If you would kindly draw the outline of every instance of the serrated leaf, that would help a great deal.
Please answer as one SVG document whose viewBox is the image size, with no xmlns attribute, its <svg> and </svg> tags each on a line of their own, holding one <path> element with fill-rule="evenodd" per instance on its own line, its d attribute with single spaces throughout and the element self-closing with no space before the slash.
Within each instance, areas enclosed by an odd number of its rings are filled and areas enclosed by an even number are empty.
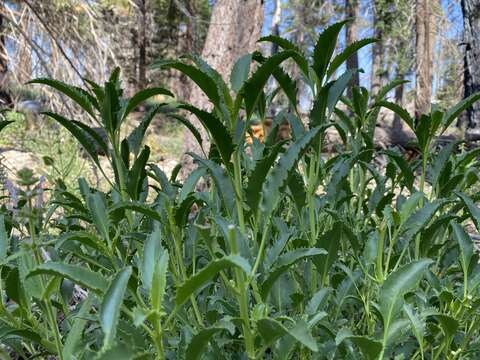
<svg viewBox="0 0 480 360">
<path fill-rule="evenodd" d="M 153 63 L 151 66 L 153 68 L 172 68 L 178 70 L 184 74 L 188 77 L 206 94 L 209 99 L 216 107 L 220 107 L 220 97 L 219 90 L 215 81 L 208 74 L 192 65 L 185 64 L 181 62 L 173 60 L 172 61 L 168 60 L 161 60 Z"/>
<path fill-rule="evenodd" d="M 415 132 L 414 120 L 413 119 L 410 115 L 407 110 L 396 104 L 388 101 L 379 101 L 374 104 L 374 106 L 383 107 L 387 108 L 394 112 L 397 115 Z"/>
<path fill-rule="evenodd" d="M 260 204 L 260 208 L 266 220 L 270 217 L 281 197 L 280 191 L 284 186 L 290 172 L 299 160 L 303 153 L 320 132 L 321 127 L 317 127 L 310 130 L 299 139 L 291 145 L 275 166 L 270 171 L 262 187 L 262 195 Z"/>
<path fill-rule="evenodd" d="M 7 252 L 9 248 L 10 244 L 9 243 L 9 236 L 6 231 L 5 224 L 5 220 L 4 215 L 0 215 L 0 264 L 4 264 L 7 257 Z"/>
<path fill-rule="evenodd" d="M 193 106 L 184 104 L 179 106 L 179 108 L 182 108 L 190 112 L 196 116 L 200 121 L 204 127 L 204 128 L 208 130 L 220 153 L 222 157 L 223 161 L 225 165 L 229 164 L 231 156 L 234 150 L 233 140 L 230 134 L 224 124 L 213 114 L 199 109 Z"/>
<path fill-rule="evenodd" d="M 186 359 L 195 360 L 200 359 L 205 352 L 204 350 L 213 336 L 218 332 L 227 330 L 231 333 L 235 330 L 232 323 L 224 320 L 219 322 L 208 328 L 202 330 L 197 334 L 193 336 L 187 348 L 186 353 Z"/>
<path fill-rule="evenodd" d="M 208 265 L 184 282 L 177 290 L 175 303 L 178 308 L 189 299 L 188 298 L 207 282 L 221 271 L 227 268 L 236 267 L 248 274 L 250 273 L 251 269 L 250 265 L 247 260 L 237 255 L 232 255 L 211 261 Z"/>
<path fill-rule="evenodd" d="M 39 275 L 53 275 L 68 279 L 75 283 L 97 292 L 104 292 L 108 285 L 107 281 L 104 277 L 97 273 L 79 266 L 55 262 L 47 262 L 37 266 L 27 274 L 27 278 Z"/>
<path fill-rule="evenodd" d="M 310 248 L 308 249 L 296 249 L 288 252 L 280 256 L 274 264 L 274 268 L 270 270 L 266 279 L 261 286 L 261 294 L 263 299 L 266 299 L 273 285 L 278 278 L 280 276 L 285 273 L 287 269 L 299 261 L 315 256 L 328 254 L 325 249 Z"/>
<path fill-rule="evenodd" d="M 389 274 L 389 275 L 383 284 L 379 292 L 379 308 L 383 318 L 384 328 L 384 334 L 388 333 L 390 325 L 392 324 L 401 308 L 403 304 L 405 294 L 413 289 L 422 278 L 430 265 L 433 261 L 429 259 L 422 259 L 410 263 Z"/>
<path fill-rule="evenodd" d="M 290 335 L 297 341 L 312 351 L 317 352 L 318 348 L 316 341 L 311 334 L 307 324 L 304 320 L 300 320 L 290 329 L 286 327 L 280 322 L 277 320 L 269 318 L 264 318 L 257 321 L 257 327 L 259 332 L 267 345 L 271 344 L 277 339 L 286 335 Z"/>
<path fill-rule="evenodd" d="M 144 244 L 142 264 L 141 272 L 141 276 L 143 287 L 148 291 L 150 291 L 152 284 L 153 275 L 156 268 L 156 265 L 162 253 L 163 248 L 162 245 L 162 235 L 161 231 L 160 226 L 154 226 L 154 230 L 149 234 Z"/>
<path fill-rule="evenodd" d="M 280 52 L 266 59 L 264 63 L 260 65 L 258 69 L 254 73 L 244 84 L 243 89 L 243 96 L 245 100 L 245 105 L 248 119 L 250 118 L 255 108 L 262 93 L 262 91 L 268 79 L 279 65 L 285 60 L 295 55 L 297 53 L 291 49 L 286 51 Z"/>
<path fill-rule="evenodd" d="M 478 231 L 480 231 L 480 208 L 477 207 L 472 199 L 466 195 L 460 192 L 455 192 L 456 195 L 460 198 L 467 208 L 468 211 Z"/>
<path fill-rule="evenodd" d="M 348 21 L 346 20 L 341 22 L 338 22 L 326 28 L 320 35 L 315 45 L 313 52 L 313 68 L 320 82 L 322 82 L 327 70 L 327 67 L 330 62 L 336 47 L 337 41 L 338 36 L 342 28 Z"/>
<path fill-rule="evenodd" d="M 41 84 L 49 86 L 66 95 L 71 99 L 83 109 L 93 118 L 96 118 L 93 110 L 92 105 L 87 96 L 76 88 L 63 82 L 56 80 L 45 78 L 38 78 L 28 82 L 27 84 Z"/>
<path fill-rule="evenodd" d="M 101 309 L 99 314 L 101 327 L 104 334 L 103 348 L 106 349 L 110 347 L 114 342 L 116 334 L 116 330 L 120 315 L 121 306 L 123 302 L 128 282 L 132 272 L 132 267 L 127 267 L 118 272 L 110 284 L 103 298 Z"/>
<path fill-rule="evenodd" d="M 150 299 L 152 308 L 156 310 L 158 314 L 162 312 L 162 307 L 163 299 L 165 294 L 167 282 L 167 274 L 169 258 L 169 254 L 166 249 L 161 255 L 157 262 L 155 263 L 150 294 Z"/>
<path fill-rule="evenodd" d="M 462 226 L 452 220 L 451 225 L 453 232 L 454 237 L 457 242 L 459 246 L 461 255 L 460 260 L 461 265 L 465 276 L 467 276 L 468 270 L 470 265 L 471 259 L 474 253 L 474 246 L 473 242 L 471 238 L 467 233 Z"/>
<path fill-rule="evenodd" d="M 138 92 L 132 97 L 126 103 L 121 110 L 122 112 L 120 116 L 122 122 L 138 105 L 139 105 L 150 98 L 158 95 L 162 95 L 171 97 L 175 97 L 169 90 L 162 88 L 148 88 Z"/>
<path fill-rule="evenodd" d="M 129 135 L 128 134 L 127 140 L 131 151 L 136 157 L 140 150 L 145 134 L 149 126 L 155 115 L 156 115 L 163 105 L 164 104 L 159 104 L 151 109 L 144 116 L 141 121 Z"/>
<path fill-rule="evenodd" d="M 329 65 L 327 73 L 327 79 L 331 77 L 339 67 L 353 55 L 359 51 L 362 48 L 368 45 L 377 41 L 379 41 L 375 39 L 371 38 L 366 38 L 352 43 L 345 48 L 340 54 L 336 55 Z"/>
<path fill-rule="evenodd" d="M 424 345 L 424 337 L 426 328 L 426 324 L 424 320 L 421 315 L 415 312 L 413 308 L 410 304 L 403 304 L 403 311 L 407 316 L 410 322 L 413 333 L 417 340 L 423 357 Z"/>
<path fill-rule="evenodd" d="M 65 359 L 73 359 L 80 346 L 81 348 L 81 343 L 83 332 L 87 323 L 86 317 L 91 309 L 92 303 L 92 299 L 93 298 L 89 297 L 84 300 L 81 306 L 79 311 L 76 316 L 66 338 L 62 353 Z"/>
<path fill-rule="evenodd" d="M 284 143 L 276 143 L 270 150 L 266 155 L 255 163 L 255 166 L 249 178 L 245 193 L 246 195 L 246 201 L 249 206 L 252 213 L 256 214 L 261 196 L 261 192 L 262 186 L 266 178 L 269 171 L 277 158 L 279 153 L 282 151 Z"/>
<path fill-rule="evenodd" d="M 252 54 L 246 54 L 238 59 L 234 65 L 231 73 L 230 78 L 231 87 L 233 91 L 238 92 L 242 88 L 243 84 L 248 78 L 249 73 L 250 69 L 250 65 L 252 60 Z"/>
<path fill-rule="evenodd" d="M 77 140 L 87 152 L 97 166 L 101 167 L 100 166 L 96 149 L 89 138 L 87 137 L 86 132 L 72 121 L 65 118 L 61 115 L 49 112 L 45 112 L 41 114 L 51 117 L 71 133 L 73 137 L 77 139 Z"/>
</svg>

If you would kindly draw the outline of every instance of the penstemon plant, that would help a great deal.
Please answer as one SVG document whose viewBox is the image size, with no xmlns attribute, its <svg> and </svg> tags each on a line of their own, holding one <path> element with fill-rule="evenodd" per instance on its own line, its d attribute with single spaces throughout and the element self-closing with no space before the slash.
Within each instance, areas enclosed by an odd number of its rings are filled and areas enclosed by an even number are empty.
<svg viewBox="0 0 480 360">
<path fill-rule="evenodd" d="M 372 99 L 365 88 L 353 88 L 351 99 L 342 96 L 355 71 L 341 72 L 343 63 L 355 52 L 375 40 L 364 39 L 335 54 L 337 39 L 345 21 L 330 26 L 321 34 L 311 56 L 303 53 L 288 40 L 271 35 L 260 40 L 276 43 L 282 51 L 266 59 L 259 53 L 245 55 L 235 64 L 228 85 L 216 71 L 198 57 L 156 61 L 152 68 L 179 70 L 201 88 L 212 104 L 209 111 L 184 102 L 169 103 L 177 112 L 167 112 L 193 133 L 204 154 L 189 154 L 198 166 L 185 180 L 177 179 L 178 167 L 169 178 L 159 167 L 149 162 L 150 149 L 143 145 L 145 133 L 154 116 L 168 104 L 161 104 L 149 111 L 136 128 L 123 138 L 122 125 L 137 105 L 155 95 L 174 96 L 164 88 L 146 89 L 125 100 L 117 69 L 103 86 L 88 80 L 87 90 L 46 78 L 31 81 L 53 87 L 70 98 L 108 135 L 104 138 L 85 123 L 54 113 L 45 113 L 73 134 L 99 168 L 110 188 L 105 193 L 92 187 L 83 179 L 78 180 L 78 193 L 72 193 L 59 180 L 44 203 L 36 202 L 43 187 L 30 171 L 22 171 L 17 185 L 9 185 L 15 201 L 2 208 L 0 220 L 0 339 L 3 358 L 110 359 L 473 359 L 480 355 L 480 268 L 471 233 L 480 229 L 478 149 L 466 151 L 455 141 L 440 149 L 436 140 L 462 111 L 480 98 L 476 94 L 446 112 L 435 107 L 416 121 L 404 109 L 385 98 L 401 81 L 390 82 Z M 421 157 L 418 161 L 407 162 L 400 151 L 374 148 L 374 131 L 381 106 L 394 111 L 413 131 Z M 284 92 L 289 104 L 274 117 L 271 130 L 263 142 L 246 140 L 252 122 L 263 122 L 277 92 Z M 297 81 L 304 81 L 315 100 L 307 120 L 297 110 Z M 337 132 L 341 141 L 334 156 L 324 155 L 327 130 Z M 301 79 L 292 79 L 280 66 L 289 59 L 300 69 Z M 185 114 L 196 116 L 208 135 L 211 147 L 204 146 L 204 139 Z M 291 140 L 277 141 L 277 133 L 285 120 L 291 127 Z M 114 178 L 100 165 L 97 148 L 106 154 Z M 272 76 L 279 88 L 266 95 L 266 84 Z M 375 161 L 378 156 L 387 159 L 384 168 Z M 201 179 L 209 186 L 198 189 Z"/>
</svg>

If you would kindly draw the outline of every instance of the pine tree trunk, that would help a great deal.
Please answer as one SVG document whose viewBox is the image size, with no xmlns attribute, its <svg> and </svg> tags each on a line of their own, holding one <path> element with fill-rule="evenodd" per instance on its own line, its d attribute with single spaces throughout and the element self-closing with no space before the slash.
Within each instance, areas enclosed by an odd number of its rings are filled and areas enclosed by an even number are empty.
<svg viewBox="0 0 480 360">
<path fill-rule="evenodd" d="M 371 80 L 371 94 L 376 95 L 381 87 L 382 85 L 382 74 L 384 70 L 383 67 L 383 54 L 384 50 L 383 43 L 383 24 L 381 10 L 380 5 L 374 3 L 374 19 L 373 23 L 374 31 L 374 38 L 379 40 L 373 44 L 372 51 L 372 57 Z"/>
<path fill-rule="evenodd" d="M 145 88 L 147 84 L 147 75 L 146 77 L 147 69 L 147 4 L 147 0 L 137 0 L 139 15 L 138 45 L 139 56 L 138 59 L 138 72 L 137 87 L 139 90 Z"/>
<path fill-rule="evenodd" d="M 416 82 L 415 115 L 417 120 L 421 114 L 430 112 L 431 99 L 432 93 L 432 68 L 433 64 L 432 51 L 432 26 L 433 18 L 431 8 L 432 4 L 432 0 L 416 0 L 416 7 Z"/>
<path fill-rule="evenodd" d="M 202 54 L 202 58 L 211 66 L 218 71 L 227 83 L 229 83 L 230 72 L 236 60 L 241 56 L 254 50 L 256 46 L 256 42 L 260 36 L 263 23 L 263 0 L 217 0 L 213 9 L 209 27 Z M 202 109 L 209 109 L 210 105 L 207 99 L 198 87 L 194 86 L 192 89 L 188 100 L 194 105 Z M 185 135 L 184 150 L 197 153 L 200 153 L 200 149 L 193 136 L 187 131 Z M 185 157 L 184 161 L 183 176 L 193 168 L 190 157 Z M 205 132 L 201 131 L 205 150 L 208 151 L 208 139 Z M 196 118 L 192 117 L 191 120 L 198 129 L 202 129 Z"/>
<path fill-rule="evenodd" d="M 359 6 L 358 0 L 345 0 L 345 14 L 347 18 L 351 18 L 352 20 L 346 24 L 346 44 L 347 46 L 351 44 L 357 40 L 357 22 L 356 20 L 358 16 Z M 355 53 L 347 59 L 346 65 L 348 70 L 358 69 L 359 65 L 358 57 L 358 53 Z M 351 98 L 352 87 L 358 87 L 360 84 L 359 78 L 359 74 L 360 73 L 356 72 L 352 79 L 349 86 L 347 90 L 347 95 Z"/>
<path fill-rule="evenodd" d="M 4 8 L 5 4 L 3 0 L 0 0 L 0 107 L 12 106 L 12 100 L 9 94 L 7 83 L 8 65 L 8 54 L 6 48 L 6 31 L 5 22 L 3 18 Z"/>
<path fill-rule="evenodd" d="M 279 36 L 280 34 L 281 12 L 281 4 L 282 6 L 281 0 L 276 0 L 275 5 L 275 9 L 274 13 L 272 17 L 272 22 L 271 29 L 272 35 Z M 271 48 L 271 55 L 273 55 L 277 53 L 279 49 L 278 44 L 274 43 L 272 43 Z"/>
<path fill-rule="evenodd" d="M 465 98 L 473 94 L 480 92 L 480 0 L 462 0 L 461 4 L 464 22 L 464 81 L 464 96 Z M 466 111 L 467 125 L 470 128 L 480 128 L 480 102 L 477 102 Z"/>
</svg>

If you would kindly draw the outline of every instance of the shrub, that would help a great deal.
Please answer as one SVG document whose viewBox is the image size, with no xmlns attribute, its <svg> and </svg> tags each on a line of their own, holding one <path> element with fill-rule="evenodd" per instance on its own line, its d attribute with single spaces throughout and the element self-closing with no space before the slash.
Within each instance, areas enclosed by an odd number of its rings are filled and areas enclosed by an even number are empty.
<svg viewBox="0 0 480 360">
<path fill-rule="evenodd" d="M 157 94 L 172 95 L 162 88 L 146 89 L 124 100 L 117 70 L 103 87 L 90 81 L 89 89 L 80 89 L 47 78 L 32 81 L 53 87 L 72 99 L 109 135 L 106 142 L 85 124 L 52 112 L 46 114 L 70 131 L 100 167 L 95 148 L 103 148 L 115 172 L 108 192 L 101 192 L 79 179 L 79 197 L 58 184 L 46 206 L 39 208 L 34 205 L 38 180 L 24 172 L 20 181 L 20 196 L 13 209 L 4 209 L 0 230 L 1 292 L 0 335 L 5 351 L 22 358 L 55 356 L 61 359 L 219 358 L 286 359 L 474 358 L 479 356 L 479 264 L 466 224 L 480 225 L 480 209 L 474 204 L 479 196 L 470 190 L 478 183 L 478 149 L 458 152 L 459 142 L 452 142 L 438 151 L 435 140 L 465 108 L 480 97 L 475 95 L 447 111 L 434 108 L 415 122 L 403 108 L 385 100 L 387 93 L 401 82 L 396 81 L 384 87 L 374 99 L 362 88 L 353 89 L 351 100 L 342 96 L 354 72 L 349 70 L 332 79 L 350 55 L 374 40 L 364 39 L 333 56 L 342 23 L 332 25 L 320 35 L 311 60 L 289 41 L 272 36 L 260 40 L 278 43 L 282 51 L 266 59 L 257 53 L 241 58 L 235 66 L 228 86 L 217 72 L 196 56 L 190 62 L 157 61 L 154 67 L 178 69 L 193 80 L 211 101 L 213 111 L 205 111 L 187 103 L 178 103 L 176 108 L 195 115 L 208 133 L 211 144 L 208 156 L 191 155 L 198 166 L 184 181 L 166 175 L 149 161 L 150 149 L 142 144 L 146 128 L 162 105 L 152 108 L 134 131 L 122 140 L 120 130 L 128 114 L 140 103 Z M 408 163 L 397 150 L 375 150 L 373 135 L 380 107 L 393 109 L 414 132 L 421 159 Z M 264 119 L 269 102 L 263 88 L 272 75 L 291 104 L 277 115 L 264 142 L 245 143 L 250 122 Z M 306 125 L 296 111 L 297 85 L 279 65 L 289 58 L 296 63 L 315 100 Z M 334 128 L 343 140 L 340 153 L 327 158 L 321 154 L 328 128 Z M 276 129 L 287 118 L 292 130 L 291 142 L 274 142 Z M 203 145 L 197 129 L 184 117 L 176 116 Z M 195 190 L 202 177 L 211 185 L 204 191 Z M 385 170 L 375 164 L 375 157 L 387 158 Z M 259 65 L 251 72 L 253 61 Z"/>
</svg>

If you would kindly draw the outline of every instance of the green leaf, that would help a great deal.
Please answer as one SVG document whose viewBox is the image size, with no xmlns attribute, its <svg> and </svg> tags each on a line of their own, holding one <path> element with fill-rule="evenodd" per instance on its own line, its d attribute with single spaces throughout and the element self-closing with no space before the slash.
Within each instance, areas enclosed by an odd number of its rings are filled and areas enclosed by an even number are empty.
<svg viewBox="0 0 480 360">
<path fill-rule="evenodd" d="M 130 149 L 135 156 L 137 156 L 143 141 L 146 132 L 150 124 L 154 117 L 158 112 L 164 104 L 159 104 L 151 109 L 142 119 L 140 123 L 135 128 L 128 136 L 127 139 Z"/>
<path fill-rule="evenodd" d="M 248 78 L 251 63 L 252 59 L 252 54 L 246 54 L 238 59 L 234 65 L 231 73 L 230 78 L 231 87 L 234 92 L 238 92 L 242 88 L 243 84 Z"/>
<path fill-rule="evenodd" d="M 396 79 L 391 81 L 381 88 L 380 89 L 375 98 L 375 102 L 379 102 L 384 99 L 384 98 L 390 91 L 396 87 L 410 82 L 408 80 L 400 79 Z"/>
<path fill-rule="evenodd" d="M 480 100 L 480 93 L 476 93 L 471 95 L 454 106 L 447 111 L 444 115 L 442 120 L 443 128 L 441 132 L 442 134 L 446 130 L 457 117 L 465 110 L 471 106 L 477 101 Z"/>
<path fill-rule="evenodd" d="M 336 47 L 338 35 L 342 28 L 348 21 L 346 20 L 341 22 L 336 23 L 326 28 L 320 35 L 318 39 L 314 48 L 313 55 L 313 68 L 320 82 L 322 82 L 327 70 L 327 67 L 332 57 Z"/>
<path fill-rule="evenodd" d="M 109 209 L 110 215 L 118 211 L 128 210 L 132 210 L 140 213 L 147 216 L 153 220 L 158 220 L 156 221 L 162 222 L 162 218 L 158 212 L 141 202 L 120 202 L 114 206 Z"/>
<path fill-rule="evenodd" d="M 299 139 L 291 145 L 275 166 L 270 171 L 262 187 L 262 195 L 260 204 L 260 208 L 263 213 L 265 219 L 269 218 L 274 210 L 281 197 L 281 193 L 280 192 L 287 180 L 290 172 L 299 160 L 303 153 L 320 132 L 320 127 L 316 127 L 308 131 Z"/>
<path fill-rule="evenodd" d="M 389 109 L 395 113 L 397 115 L 415 132 L 414 120 L 413 119 L 410 115 L 407 110 L 396 104 L 388 101 L 378 101 L 372 106 L 377 107 L 384 107 Z"/>
<path fill-rule="evenodd" d="M 87 152 L 95 163 L 96 165 L 100 167 L 100 164 L 98 158 L 97 152 L 95 147 L 92 143 L 90 138 L 88 137 L 86 132 L 72 121 L 65 118 L 61 115 L 49 112 L 45 112 L 41 114 L 51 117 L 70 132 L 77 140 Z"/>
<path fill-rule="evenodd" d="M 223 320 L 218 322 L 212 326 L 208 328 L 202 330 L 197 334 L 193 336 L 187 348 L 186 353 L 186 359 L 193 360 L 200 359 L 203 354 L 205 354 L 205 348 L 208 344 L 211 338 L 218 332 L 227 330 L 231 333 L 235 332 L 234 331 L 234 327 L 232 323 L 228 321 Z"/>
<path fill-rule="evenodd" d="M 162 304 L 166 289 L 167 281 L 167 274 L 169 258 L 169 254 L 167 250 L 165 250 L 160 257 L 159 260 L 155 262 L 150 295 L 150 299 L 152 308 L 156 310 L 158 314 L 162 312 Z"/>
<path fill-rule="evenodd" d="M 81 342 L 84 330 L 87 323 L 87 317 L 90 311 L 92 304 L 92 299 L 93 298 L 89 297 L 84 300 L 81 306 L 79 311 L 75 317 L 73 324 L 69 331 L 67 336 L 65 342 L 62 352 L 63 357 L 66 359 L 74 359 L 77 352 L 81 346 Z"/>
<path fill-rule="evenodd" d="M 269 35 L 259 39 L 258 42 L 271 42 L 277 45 L 281 48 L 285 50 L 292 50 L 297 52 L 293 57 L 293 59 L 297 64 L 305 77 L 308 77 L 309 73 L 309 67 L 307 59 L 304 57 L 300 48 L 290 41 L 284 38 L 277 36 L 273 35 Z"/>
<path fill-rule="evenodd" d="M 151 234 L 149 234 L 144 244 L 143 258 L 141 272 L 141 276 L 143 287 L 149 292 L 151 288 L 152 284 L 152 280 L 156 269 L 156 265 L 161 255 L 163 250 L 162 243 L 162 235 L 161 231 L 160 226 L 154 226 L 154 229 Z"/>
<path fill-rule="evenodd" d="M 379 40 L 371 38 L 366 38 L 352 43 L 345 48 L 340 54 L 336 55 L 332 61 L 331 60 L 330 65 L 328 68 L 327 75 L 327 79 L 329 79 L 341 65 L 362 48 Z"/>
<path fill-rule="evenodd" d="M 424 275 L 428 268 L 428 267 L 433 261 L 429 259 L 421 259 L 408 264 L 391 273 L 384 282 L 379 292 L 379 310 L 382 315 L 384 324 L 384 334 L 388 333 L 390 325 L 392 324 L 403 305 L 405 294 L 415 288 Z"/>
<path fill-rule="evenodd" d="M 139 196 L 142 190 L 143 182 L 146 176 L 146 172 L 145 167 L 148 161 L 150 154 L 150 148 L 146 145 L 136 160 L 128 174 L 127 187 L 128 192 L 132 200 L 139 200 Z"/>
<path fill-rule="evenodd" d="M 317 352 L 318 348 L 316 341 L 311 334 L 307 324 L 304 320 L 300 320 L 291 328 L 285 327 L 282 323 L 275 319 L 268 318 L 264 318 L 257 321 L 257 326 L 258 330 L 265 342 L 267 346 L 271 344 L 277 339 L 286 335 L 289 335 L 312 351 Z"/>
<path fill-rule="evenodd" d="M 344 341 L 349 340 L 359 348 L 363 356 L 363 359 L 372 360 L 378 359 L 378 357 L 382 349 L 382 344 L 380 341 L 372 339 L 366 336 L 351 335 L 350 333 L 346 333 L 344 336 L 340 336 L 336 341 L 338 345 Z"/>
<path fill-rule="evenodd" d="M 327 107 L 329 117 L 332 113 L 341 96 L 347 87 L 354 74 L 358 71 L 355 70 L 348 70 L 340 76 L 328 89 L 328 94 Z"/>
<path fill-rule="evenodd" d="M 261 96 L 264 87 L 269 78 L 281 63 L 288 58 L 294 56 L 297 52 L 290 50 L 280 52 L 270 57 L 262 64 L 259 67 L 255 72 L 244 84 L 243 93 L 247 115 L 247 119 L 249 120 Z"/>
<path fill-rule="evenodd" d="M 224 203 L 225 209 L 230 213 L 234 207 L 234 190 L 232 182 L 224 168 L 221 167 L 212 161 L 201 158 L 195 154 L 189 152 L 189 155 L 193 157 L 194 161 L 198 163 L 207 168 L 210 173 L 212 177 L 218 192 Z"/>
<path fill-rule="evenodd" d="M 139 105 L 150 98 L 159 95 L 163 95 L 171 97 L 175 97 L 170 91 L 163 88 L 148 88 L 150 89 L 145 89 L 138 92 L 132 97 L 128 101 L 123 107 L 122 112 L 120 116 L 122 122 L 138 105 Z"/>
<path fill-rule="evenodd" d="M 460 192 L 455 192 L 455 193 L 463 202 L 467 208 L 468 211 L 478 231 L 480 231 L 480 210 L 475 204 L 471 198 L 464 194 Z"/>
<path fill-rule="evenodd" d="M 172 68 L 178 70 L 191 79 L 207 96 L 214 105 L 216 107 L 220 107 L 220 96 L 218 88 L 216 83 L 213 78 L 203 71 L 199 69 L 194 66 L 182 63 L 178 61 L 161 60 L 153 63 L 151 66 L 153 68 Z"/>
<path fill-rule="evenodd" d="M 98 273 L 82 267 L 58 262 L 47 262 L 37 266 L 27 274 L 27 278 L 40 275 L 53 275 L 68 279 L 75 283 L 100 293 L 104 292 L 108 285 L 108 283 L 106 279 Z"/>
<path fill-rule="evenodd" d="M 318 271 L 321 275 L 321 279 L 325 279 L 328 273 L 331 269 L 333 264 L 338 257 L 338 252 L 341 244 L 344 238 L 344 226 L 341 222 L 337 222 L 333 224 L 332 229 L 328 231 L 319 238 L 316 245 L 318 248 L 325 249 L 326 251 L 325 255 L 321 255 L 314 258 L 314 262 L 316 266 Z"/>
<path fill-rule="evenodd" d="M 424 344 L 424 337 L 426 328 L 426 324 L 423 318 L 419 314 L 414 311 L 413 307 L 409 304 L 403 304 L 403 311 L 407 316 L 410 321 L 411 326 L 413 333 L 417 340 L 419 344 L 420 350 L 423 358 Z"/>
<path fill-rule="evenodd" d="M 5 226 L 5 220 L 4 215 L 0 215 L 0 264 L 4 264 L 7 257 L 7 252 L 10 246 L 10 238 L 8 234 L 7 233 Z"/>
<path fill-rule="evenodd" d="M 461 255 L 460 260 L 461 265 L 465 276 L 468 272 L 468 270 L 470 265 L 471 259 L 474 253 L 474 246 L 473 242 L 471 238 L 467 233 L 462 226 L 457 223 L 452 221 L 451 225 L 453 232 L 454 237 L 459 245 Z"/>
<path fill-rule="evenodd" d="M 192 134 L 197 141 L 200 146 L 200 148 L 204 148 L 202 146 L 203 141 L 200 133 L 196 128 L 189 120 L 182 116 L 177 114 L 170 114 L 169 117 L 170 117 L 177 120 L 185 126 Z"/>
<path fill-rule="evenodd" d="M 101 193 L 97 192 L 93 194 L 90 194 L 87 198 L 87 204 L 92 216 L 93 221 L 96 227 L 100 234 L 105 240 L 110 241 L 109 229 L 110 225 L 107 212 L 105 201 Z"/>
<path fill-rule="evenodd" d="M 395 163 L 400 169 L 402 175 L 405 181 L 405 184 L 410 191 L 412 191 L 415 178 L 414 173 L 410 165 L 401 154 L 395 151 L 391 150 L 386 150 L 382 152 L 387 155 L 391 159 L 395 162 Z"/>
<path fill-rule="evenodd" d="M 66 95 L 88 113 L 91 117 L 95 119 L 95 114 L 93 110 L 91 102 L 87 96 L 76 88 L 63 82 L 51 79 L 45 78 L 40 78 L 29 81 L 27 84 L 41 84 L 49 86 Z"/>
<path fill-rule="evenodd" d="M 185 281 L 177 290 L 175 303 L 177 307 L 179 307 L 186 302 L 191 295 L 221 271 L 227 268 L 236 267 L 242 270 L 247 274 L 249 274 L 251 270 L 250 265 L 247 260 L 237 255 L 232 255 L 211 261 L 209 264 L 197 273 Z"/>
<path fill-rule="evenodd" d="M 255 163 L 255 166 L 249 178 L 245 193 L 246 197 L 246 201 L 249 206 L 252 213 L 256 214 L 261 196 L 261 192 L 262 186 L 267 176 L 268 172 L 271 168 L 277 158 L 279 153 L 283 150 L 284 143 L 281 142 L 274 145 L 266 155 Z"/>
<path fill-rule="evenodd" d="M 128 281 L 132 272 L 132 267 L 127 267 L 117 273 L 112 281 L 105 294 L 103 299 L 99 316 L 102 329 L 105 335 L 102 348 L 107 349 L 114 343 L 117 325 L 119 320 L 121 308 L 127 287 Z"/>
<path fill-rule="evenodd" d="M 299 261 L 304 260 L 308 258 L 327 254 L 327 251 L 323 249 L 311 248 L 307 249 L 303 249 L 299 248 L 288 252 L 280 256 L 274 264 L 274 268 L 269 270 L 266 280 L 262 283 L 261 288 L 261 294 L 263 299 L 265 300 L 269 294 L 270 290 L 277 279 L 290 267 Z"/>
<path fill-rule="evenodd" d="M 198 118 L 206 130 L 207 129 L 209 131 L 210 135 L 217 146 L 219 150 L 225 165 L 229 164 L 231 156 L 234 150 L 233 140 L 230 134 L 224 124 L 213 114 L 199 109 L 193 106 L 187 104 L 183 104 L 178 107 L 188 110 Z"/>
</svg>

